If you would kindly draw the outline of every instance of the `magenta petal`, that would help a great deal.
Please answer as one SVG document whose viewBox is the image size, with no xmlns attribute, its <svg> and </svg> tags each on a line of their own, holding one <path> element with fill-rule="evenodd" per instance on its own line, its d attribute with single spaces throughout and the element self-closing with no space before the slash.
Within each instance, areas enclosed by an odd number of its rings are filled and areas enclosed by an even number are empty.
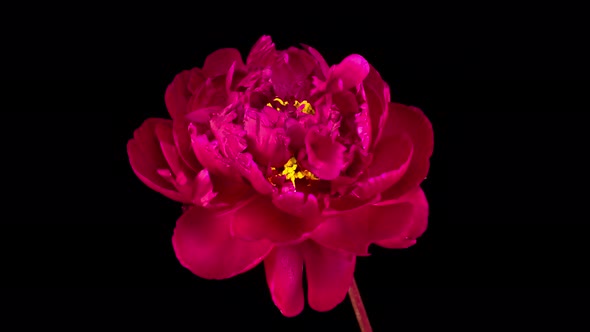
<svg viewBox="0 0 590 332">
<path fill-rule="evenodd" d="M 314 130 L 310 130 L 306 136 L 306 148 L 311 171 L 318 177 L 323 180 L 332 180 L 338 177 L 344 165 L 344 155 L 345 147 L 328 136 L 322 135 Z"/>
<path fill-rule="evenodd" d="M 365 79 L 369 72 L 369 64 L 361 55 L 353 54 L 346 57 L 340 64 L 333 66 L 329 81 L 332 82 L 336 82 L 341 81 L 341 87 L 344 91 L 357 86 Z"/>
<path fill-rule="evenodd" d="M 178 150 L 180 156 L 188 167 L 189 167 L 194 171 L 200 171 L 202 167 L 196 158 L 192 146 L 189 131 L 189 121 L 185 119 L 181 118 L 173 121 L 173 139 L 176 146 Z"/>
<path fill-rule="evenodd" d="M 169 166 L 161 150 L 161 148 L 156 136 L 155 129 L 156 125 L 160 123 L 169 125 L 172 120 L 168 120 L 153 118 L 149 118 L 143 122 L 141 126 L 135 131 L 133 139 L 129 140 L 127 147 L 128 156 L 133 171 L 140 180 L 150 188 L 162 194 L 171 199 L 182 202 L 186 202 L 187 198 L 180 194 L 176 189 L 173 183 L 165 179 L 157 170 L 169 169 Z"/>
<path fill-rule="evenodd" d="M 254 45 L 248 55 L 246 61 L 248 66 L 252 68 L 256 68 L 265 67 L 273 63 L 276 55 L 276 51 L 275 46 L 270 36 L 262 36 Z"/>
<path fill-rule="evenodd" d="M 326 216 L 321 224 L 315 229 L 310 238 L 327 247 L 337 250 L 343 250 L 360 255 L 368 255 L 368 248 L 371 241 L 369 238 L 369 213 L 370 209 L 367 205 L 362 207 L 333 214 Z"/>
<path fill-rule="evenodd" d="M 199 162 L 213 174 L 217 174 L 235 178 L 237 176 L 232 171 L 229 162 L 221 156 L 217 146 L 217 141 L 208 142 L 209 141 L 206 135 L 197 135 L 195 128 L 191 125 L 189 128 L 193 150 Z"/>
<path fill-rule="evenodd" d="M 247 153 L 240 153 L 237 158 L 237 162 L 236 165 L 242 175 L 249 181 L 253 188 L 261 194 L 266 195 L 271 194 L 274 190 L 274 188 L 261 171 L 253 160 L 251 154 Z"/>
<path fill-rule="evenodd" d="M 405 175 L 393 186 L 383 193 L 384 199 L 399 197 L 420 184 L 427 175 L 434 144 L 432 126 L 430 122 L 420 109 L 395 103 L 389 103 L 389 112 L 386 127 L 383 133 L 384 138 L 389 135 L 407 135 L 413 143 L 413 154 L 411 162 Z"/>
<path fill-rule="evenodd" d="M 335 93 L 332 97 L 333 99 L 333 103 L 338 109 L 341 114 L 346 115 L 358 113 L 360 111 L 358 103 L 354 94 L 349 91 L 341 91 L 343 92 Z"/>
<path fill-rule="evenodd" d="M 303 310 L 304 304 L 304 296 L 302 283 L 303 265 L 303 258 L 298 247 L 294 246 L 281 246 L 274 248 L 264 261 L 267 282 L 273 301 L 284 316 L 291 317 L 296 316 Z"/>
<path fill-rule="evenodd" d="M 177 119 L 182 117 L 186 114 L 192 93 L 188 89 L 188 85 L 191 75 L 191 71 L 186 70 L 176 75 L 172 83 L 167 88 L 165 94 L 165 104 L 172 119 Z"/>
<path fill-rule="evenodd" d="M 395 200 L 382 203 L 384 204 L 388 204 L 392 202 L 404 202 L 400 204 L 411 204 L 413 208 L 412 213 L 409 217 L 402 232 L 396 235 L 384 240 L 376 242 L 377 245 L 388 248 L 406 248 L 416 243 L 416 239 L 422 235 L 426 231 L 428 220 L 428 203 L 423 191 L 419 186 L 411 192 Z"/>
<path fill-rule="evenodd" d="M 352 283 L 353 275 L 355 267 L 355 256 L 352 254 L 335 251 L 322 246 L 312 241 L 306 241 L 304 249 L 304 258 L 308 289 L 308 301 L 311 308 L 317 311 L 329 311 L 343 301 Z"/>
<path fill-rule="evenodd" d="M 235 214 L 232 221 L 231 228 L 232 234 L 237 237 L 247 240 L 255 240 L 266 239 L 278 244 L 295 243 L 304 239 L 317 225 L 319 221 L 317 218 L 311 219 L 302 219 L 283 212 L 275 207 L 269 197 L 263 196 L 259 196 L 238 209 Z"/>
<path fill-rule="evenodd" d="M 211 119 L 212 114 L 220 112 L 223 108 L 220 106 L 208 106 L 210 107 L 206 107 L 195 110 L 187 114 L 186 117 L 189 121 L 196 123 L 203 124 L 208 124 Z"/>
<path fill-rule="evenodd" d="M 294 47 L 290 47 L 287 51 L 288 57 L 288 63 L 298 80 L 300 80 L 308 77 L 316 66 L 316 62 L 313 56 L 307 52 L 299 48 Z"/>
<path fill-rule="evenodd" d="M 223 279 L 231 277 L 249 270 L 261 262 L 274 247 L 267 241 L 249 242 L 234 238 L 229 233 L 229 223 L 231 212 L 224 214 L 218 214 L 209 209 L 194 206 L 186 211 L 177 222 L 172 239 L 174 250 L 179 261 L 183 266 L 202 278 L 211 279 Z"/>
<path fill-rule="evenodd" d="M 362 200 L 367 199 L 384 191 L 399 181 L 407 171 L 412 160 L 413 148 L 411 141 L 405 136 L 389 136 L 381 140 L 375 150 L 373 160 L 367 170 L 367 175 L 368 179 L 358 182 L 352 193 Z"/>
<path fill-rule="evenodd" d="M 206 57 L 203 67 L 203 71 L 207 77 L 214 77 L 226 74 L 232 65 L 235 63 L 235 69 L 243 69 L 245 66 L 242 60 L 239 50 L 232 48 L 224 48 L 215 51 Z"/>
<path fill-rule="evenodd" d="M 409 226 L 413 223 L 413 215 L 414 209 L 413 202 L 403 201 L 393 201 L 371 204 L 352 210 L 344 211 L 327 215 L 324 220 L 311 235 L 312 239 L 325 246 L 337 250 L 342 250 L 359 255 L 368 255 L 368 249 L 370 244 L 387 239 L 397 238 L 401 236 L 405 236 Z"/>
<path fill-rule="evenodd" d="M 329 67 L 327 63 L 321 54 L 315 49 L 307 45 L 303 44 L 302 46 L 313 56 L 319 66 L 320 69 L 323 76 L 322 79 L 324 79 L 328 76 Z"/>
<path fill-rule="evenodd" d="M 265 107 L 262 112 L 251 110 L 247 111 L 244 116 L 244 129 L 246 133 L 246 138 L 249 152 L 253 155 L 254 159 L 262 166 L 281 166 L 289 159 L 291 155 L 288 149 L 289 140 L 283 128 L 274 128 L 271 119 L 273 113 L 279 113 L 269 107 Z"/>
<path fill-rule="evenodd" d="M 183 173 L 187 176 L 191 177 L 194 176 L 193 170 L 188 167 L 180 156 L 177 148 L 174 142 L 172 128 L 172 123 L 157 123 L 155 129 L 156 135 L 159 141 L 161 149 L 166 160 L 172 172 L 176 175 Z"/>
<path fill-rule="evenodd" d="M 213 184 L 208 171 L 204 169 L 199 172 L 195 178 L 194 183 L 193 203 L 200 206 L 207 207 L 210 203 L 217 195 L 217 193 L 213 191 Z"/>
<path fill-rule="evenodd" d="M 319 213 L 318 203 L 316 197 L 312 194 L 306 194 L 302 192 L 286 192 L 278 195 L 273 198 L 273 204 L 278 208 L 283 211 L 295 216 L 308 219 L 317 217 Z"/>
<path fill-rule="evenodd" d="M 381 136 L 386 124 L 388 112 L 387 113 L 388 104 L 390 101 L 390 90 L 387 84 L 382 79 L 378 72 L 370 65 L 370 71 L 363 83 L 364 89 L 366 94 L 366 98 L 368 106 L 369 116 L 371 120 L 371 126 L 373 129 L 372 138 L 372 142 L 378 142 Z"/>
</svg>

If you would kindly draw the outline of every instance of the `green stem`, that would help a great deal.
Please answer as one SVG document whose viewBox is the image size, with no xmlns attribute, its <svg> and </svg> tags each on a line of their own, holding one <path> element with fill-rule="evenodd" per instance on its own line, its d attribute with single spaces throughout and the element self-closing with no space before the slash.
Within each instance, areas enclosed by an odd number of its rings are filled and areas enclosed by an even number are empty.
<svg viewBox="0 0 590 332">
<path fill-rule="evenodd" d="M 373 332 L 365 309 L 355 279 L 353 278 L 352 285 L 348 293 L 358 322 L 361 332 Z"/>
</svg>

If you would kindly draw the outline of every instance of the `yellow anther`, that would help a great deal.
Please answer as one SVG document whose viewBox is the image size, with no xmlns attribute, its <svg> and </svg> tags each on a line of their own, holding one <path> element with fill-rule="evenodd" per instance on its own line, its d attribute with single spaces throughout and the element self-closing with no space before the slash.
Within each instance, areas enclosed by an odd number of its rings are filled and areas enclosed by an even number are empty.
<svg viewBox="0 0 590 332">
<path fill-rule="evenodd" d="M 297 171 L 298 166 L 296 158 L 291 157 L 284 166 L 283 170 L 281 174 L 285 176 L 286 179 L 291 181 L 295 188 L 295 180 L 297 179 L 320 180 L 314 174 L 307 170 L 301 171 Z"/>
<path fill-rule="evenodd" d="M 282 105 L 283 106 L 287 106 L 288 104 L 288 102 L 287 101 L 283 101 L 283 100 L 277 97 L 276 97 L 272 100 L 275 101 Z"/>
<path fill-rule="evenodd" d="M 307 100 L 303 100 L 302 102 L 296 101 L 295 100 L 294 106 L 299 110 L 304 113 L 313 115 L 314 113 L 315 115 L 315 111 L 311 105 Z"/>
</svg>

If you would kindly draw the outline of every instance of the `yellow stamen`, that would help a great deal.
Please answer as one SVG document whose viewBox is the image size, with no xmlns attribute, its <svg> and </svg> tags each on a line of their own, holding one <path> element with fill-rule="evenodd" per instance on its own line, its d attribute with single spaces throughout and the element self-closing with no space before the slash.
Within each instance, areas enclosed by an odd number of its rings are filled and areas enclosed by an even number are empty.
<svg viewBox="0 0 590 332">
<path fill-rule="evenodd" d="M 297 109 L 298 110 L 304 113 L 313 115 L 315 114 L 315 110 L 307 100 L 303 100 L 302 102 L 295 100 L 293 104 Z M 283 107 L 288 105 L 290 103 L 287 101 L 285 101 L 277 97 L 276 96 L 273 100 L 273 101 L 278 103 Z M 272 103 L 268 102 L 265 106 L 272 107 L 273 107 Z M 274 107 L 277 111 L 281 111 L 280 107 Z"/>
<path fill-rule="evenodd" d="M 291 157 L 284 166 L 284 168 L 281 174 L 286 176 L 286 179 L 291 181 L 295 188 L 295 179 L 299 179 L 320 180 L 314 174 L 307 170 L 301 171 L 297 171 L 298 166 L 296 158 Z"/>
<path fill-rule="evenodd" d="M 313 115 L 314 113 L 315 115 L 315 111 L 311 105 L 307 100 L 303 100 L 302 102 L 296 101 L 295 100 L 294 106 L 298 108 L 297 109 L 302 111 L 304 113 Z M 301 106 L 303 106 L 302 110 L 301 107 Z"/>
<path fill-rule="evenodd" d="M 283 100 L 277 97 L 276 97 L 272 100 L 275 101 L 276 101 L 283 106 L 287 106 L 288 104 L 288 102 L 287 101 L 283 101 Z"/>
</svg>

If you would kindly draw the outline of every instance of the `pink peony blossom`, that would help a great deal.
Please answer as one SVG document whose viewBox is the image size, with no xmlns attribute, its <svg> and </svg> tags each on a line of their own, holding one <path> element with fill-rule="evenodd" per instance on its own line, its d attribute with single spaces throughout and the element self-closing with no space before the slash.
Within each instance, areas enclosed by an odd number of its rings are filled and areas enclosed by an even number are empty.
<svg viewBox="0 0 590 332">
<path fill-rule="evenodd" d="M 244 63 L 238 50 L 228 48 L 215 51 L 206 58 L 203 67 L 184 71 L 177 75 L 166 90 L 165 101 L 172 120 L 148 118 L 135 132 L 127 147 L 132 170 L 147 186 L 171 199 L 183 203 L 184 211 L 177 223 L 172 242 L 178 259 L 182 265 L 198 276 L 209 279 L 225 279 L 244 272 L 264 261 L 267 280 L 273 301 L 285 316 L 296 316 L 304 308 L 303 266 L 307 277 L 307 297 L 310 307 L 319 311 L 330 310 L 343 301 L 352 283 L 356 257 L 368 255 L 368 247 L 373 244 L 388 248 L 405 248 L 414 244 L 427 227 L 428 204 L 420 184 L 427 174 L 433 146 L 433 134 L 430 122 L 418 108 L 391 102 L 388 86 L 373 67 L 360 55 L 350 55 L 336 65 L 330 67 L 317 50 L 307 46 L 277 50 L 270 37 L 264 36 L 255 43 Z"/>
</svg>

